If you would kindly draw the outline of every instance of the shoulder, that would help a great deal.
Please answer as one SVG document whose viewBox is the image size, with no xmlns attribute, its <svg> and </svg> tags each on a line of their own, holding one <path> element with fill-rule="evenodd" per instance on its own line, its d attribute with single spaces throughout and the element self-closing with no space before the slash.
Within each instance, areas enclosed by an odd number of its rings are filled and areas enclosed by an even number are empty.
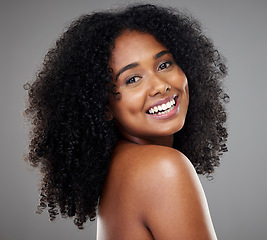
<svg viewBox="0 0 267 240">
<path fill-rule="evenodd" d="M 175 149 L 169 147 L 154 145 L 147 145 L 125 144 L 117 150 L 117 155 L 115 152 L 115 161 L 117 161 L 119 166 L 123 167 L 123 171 L 129 171 L 126 177 L 132 178 L 131 180 L 141 181 L 142 179 L 145 180 L 162 177 L 167 177 L 169 181 L 170 176 L 175 179 L 182 177 L 186 177 L 187 174 L 191 175 L 195 175 L 195 170 L 188 158 L 182 153 Z"/>
<path fill-rule="evenodd" d="M 177 235 L 184 239 L 216 239 L 216 237 L 212 224 L 205 195 L 195 170 L 188 158 L 180 152 L 171 148 L 162 146 L 146 145 L 129 145 L 124 149 L 120 149 L 119 158 L 120 173 L 123 188 L 128 201 L 134 198 L 135 211 L 138 212 L 140 219 L 150 230 L 156 239 L 176 239 Z"/>
<path fill-rule="evenodd" d="M 144 196 L 149 197 L 148 194 L 150 191 L 153 196 L 157 194 L 157 190 L 160 190 L 160 194 L 172 194 L 172 189 L 176 189 L 176 192 L 180 190 L 183 191 L 187 188 L 191 188 L 191 184 L 198 184 L 199 180 L 195 170 L 191 162 L 184 154 L 177 150 L 169 147 L 153 145 L 147 145 L 141 147 L 137 152 L 134 160 L 133 158 L 133 163 L 135 163 L 135 171 L 129 175 L 133 184 L 137 184 L 140 190 L 148 193 Z M 168 186 L 173 187 L 169 189 Z"/>
<path fill-rule="evenodd" d="M 192 164 L 184 154 L 177 150 L 169 147 L 154 145 L 145 145 L 127 144 L 120 147 L 114 157 L 114 166 L 110 169 L 114 172 L 113 176 L 119 181 L 122 182 L 125 190 L 129 196 L 134 195 L 140 195 L 140 202 L 144 197 L 144 201 L 155 196 L 156 194 L 165 195 L 171 194 L 174 188 L 175 192 L 182 191 L 195 185 L 199 186 L 199 180 L 195 170 Z M 168 188 L 167 186 L 172 186 L 172 188 Z"/>
</svg>

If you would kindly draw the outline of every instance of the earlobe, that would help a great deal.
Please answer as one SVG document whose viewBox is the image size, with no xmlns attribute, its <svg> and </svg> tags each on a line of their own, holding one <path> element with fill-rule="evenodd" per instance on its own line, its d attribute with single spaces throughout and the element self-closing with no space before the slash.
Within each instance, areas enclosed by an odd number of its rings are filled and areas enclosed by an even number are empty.
<svg viewBox="0 0 267 240">
<path fill-rule="evenodd" d="M 106 121 L 110 121 L 113 120 L 113 115 L 108 106 L 106 108 L 106 113 L 105 111 L 106 118 L 105 119 Z"/>
</svg>

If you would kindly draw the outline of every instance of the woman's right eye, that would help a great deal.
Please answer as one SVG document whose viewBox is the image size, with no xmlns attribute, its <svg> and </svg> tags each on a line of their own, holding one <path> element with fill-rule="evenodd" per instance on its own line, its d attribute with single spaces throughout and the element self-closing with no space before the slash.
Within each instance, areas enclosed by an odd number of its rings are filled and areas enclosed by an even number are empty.
<svg viewBox="0 0 267 240">
<path fill-rule="evenodd" d="M 140 77 L 136 76 L 132 76 L 134 77 L 130 77 L 130 78 L 126 80 L 126 85 L 131 84 L 132 84 L 139 81 L 140 79 Z"/>
</svg>

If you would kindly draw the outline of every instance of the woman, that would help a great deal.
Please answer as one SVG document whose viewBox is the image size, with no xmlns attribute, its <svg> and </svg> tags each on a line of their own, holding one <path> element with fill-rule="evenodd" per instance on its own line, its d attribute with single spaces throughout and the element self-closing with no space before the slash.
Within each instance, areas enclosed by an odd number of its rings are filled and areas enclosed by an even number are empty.
<svg viewBox="0 0 267 240">
<path fill-rule="evenodd" d="M 98 224 L 97 239 L 216 239 L 205 197 L 196 173 L 209 175 L 219 163 L 219 157 L 226 149 L 227 132 L 224 126 L 226 118 L 223 102 L 228 99 L 221 86 L 221 80 L 226 74 L 226 68 L 222 59 L 210 40 L 204 36 L 198 22 L 176 10 L 150 5 L 135 5 L 122 10 L 96 13 L 82 16 L 73 23 L 47 54 L 42 68 L 32 84 L 26 84 L 29 91 L 29 102 L 25 112 L 33 125 L 28 158 L 33 166 L 40 166 L 43 175 L 39 213 L 48 205 L 51 221 L 60 212 L 63 217 L 75 217 L 75 223 L 80 229 L 87 219 L 94 220 L 98 212 Z"/>
</svg>

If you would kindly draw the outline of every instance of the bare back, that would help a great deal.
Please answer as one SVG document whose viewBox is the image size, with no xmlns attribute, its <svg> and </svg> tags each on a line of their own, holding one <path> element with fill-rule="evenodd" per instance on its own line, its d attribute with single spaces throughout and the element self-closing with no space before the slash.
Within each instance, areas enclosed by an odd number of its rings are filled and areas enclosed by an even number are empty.
<svg viewBox="0 0 267 240">
<path fill-rule="evenodd" d="M 97 226 L 97 239 L 100 240 L 145 240 L 164 239 L 173 240 L 178 238 L 185 239 L 216 239 L 215 233 L 212 226 L 204 196 L 195 177 L 188 177 L 194 179 L 189 181 L 187 176 L 183 174 L 184 170 L 188 168 L 188 164 L 183 161 L 179 160 L 180 153 L 172 148 L 152 145 L 141 145 L 130 143 L 125 141 L 120 143 L 115 150 L 112 159 L 110 171 L 103 190 L 98 211 Z M 172 155 L 174 153 L 179 169 L 181 178 L 185 178 L 186 183 L 176 178 L 176 167 L 168 160 L 168 155 Z M 185 202 L 187 196 L 183 196 L 183 192 L 191 199 Z M 192 223 L 191 219 L 196 213 L 196 217 Z M 187 232 L 195 231 L 195 235 Z M 193 192 L 187 190 L 193 188 Z M 198 227 L 193 225 L 198 223 Z"/>
<path fill-rule="evenodd" d="M 135 144 L 126 145 L 122 144 L 115 149 L 110 170 L 101 198 L 98 214 L 97 225 L 97 239 L 100 240 L 127 239 L 152 240 L 154 239 L 147 227 L 143 224 L 140 206 L 138 206 L 138 197 L 135 193 L 133 183 L 131 183 L 132 174 L 134 174 L 138 163 L 134 162 L 139 158 L 139 153 L 136 151 L 145 146 L 139 146 Z"/>
</svg>

